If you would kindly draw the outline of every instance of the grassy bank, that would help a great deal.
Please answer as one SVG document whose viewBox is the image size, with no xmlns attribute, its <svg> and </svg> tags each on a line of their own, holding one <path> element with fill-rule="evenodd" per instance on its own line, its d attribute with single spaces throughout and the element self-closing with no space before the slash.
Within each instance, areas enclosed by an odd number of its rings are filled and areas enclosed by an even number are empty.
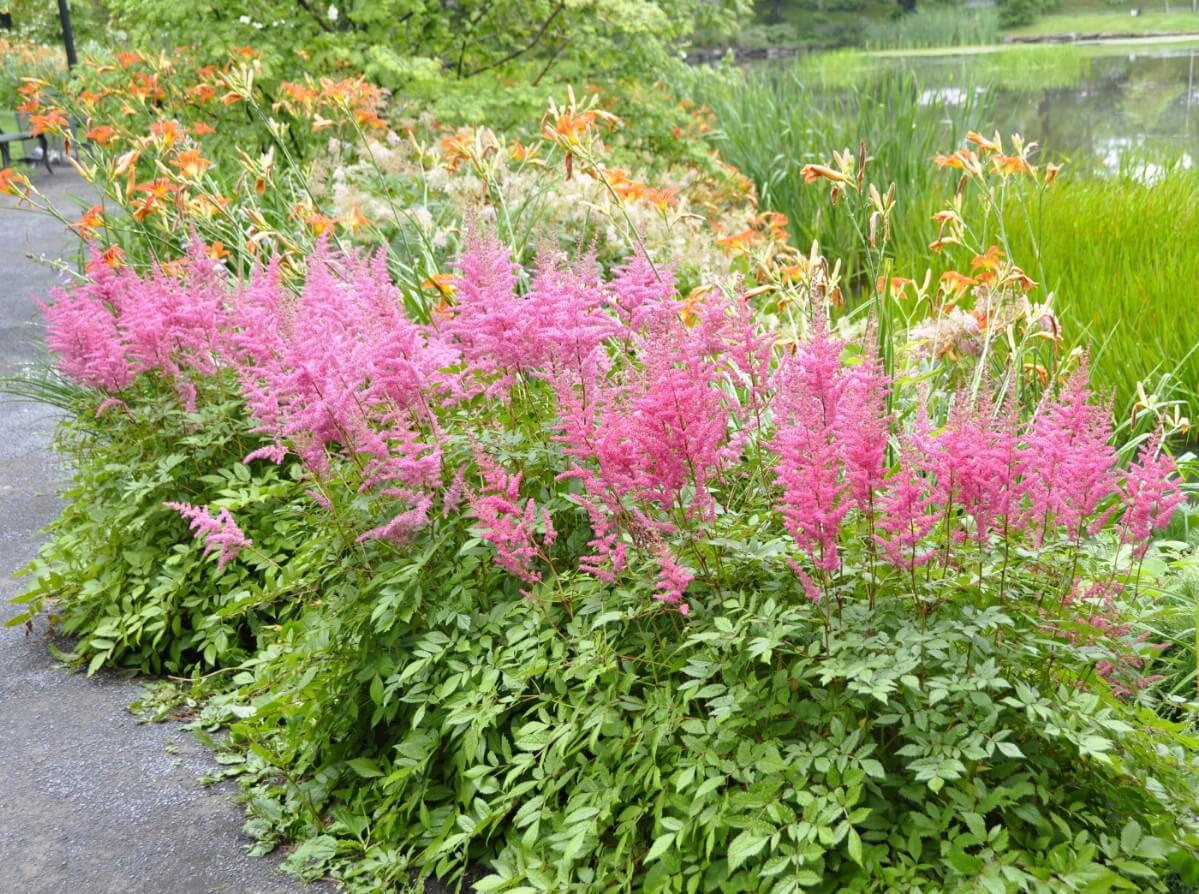
<svg viewBox="0 0 1199 894">
<path fill-rule="evenodd" d="M 1138 380 L 1157 381 L 1164 373 L 1176 377 L 1184 396 L 1193 403 L 1199 390 L 1199 320 L 1192 312 L 1199 282 L 1199 252 L 1195 252 L 1194 235 L 1199 229 L 1199 171 L 1172 169 L 1151 185 L 1131 175 L 1107 179 L 1080 177 L 1060 182 L 1055 190 L 1045 192 L 1037 202 L 1011 212 L 1013 245 L 1024 257 L 1039 254 L 1040 276 L 1056 293 L 1058 310 L 1081 338 L 1094 346 L 1094 371 L 1101 382 L 1116 389 L 1119 404 L 1124 408 L 1136 400 Z"/>
<path fill-rule="evenodd" d="M 1059 13 L 1043 16 L 1030 24 L 1007 29 L 1004 33 L 1014 36 L 1049 35 L 1079 33 L 1133 34 L 1149 34 L 1163 32 L 1199 33 L 1199 13 L 1187 11 L 1171 12 L 1158 12 L 1142 11 L 1135 17 L 1127 9 L 1120 11 L 1094 11 Z"/>
</svg>

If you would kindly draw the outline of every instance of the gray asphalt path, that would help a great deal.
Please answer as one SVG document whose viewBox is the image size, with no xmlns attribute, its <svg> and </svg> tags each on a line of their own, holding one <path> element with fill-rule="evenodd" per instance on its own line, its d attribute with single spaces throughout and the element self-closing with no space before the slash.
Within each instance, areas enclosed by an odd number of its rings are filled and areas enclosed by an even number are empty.
<svg viewBox="0 0 1199 894">
<path fill-rule="evenodd" d="M 102 673 L 90 679 L 58 668 L 49 654 L 43 624 L 31 635 L 13 627 L 0 630 L 0 894 L 281 894 L 305 890 L 299 883 L 275 873 L 276 857 L 256 859 L 245 856 L 241 809 L 231 801 L 232 787 L 204 788 L 196 779 L 214 766 L 209 755 L 187 732 L 172 724 L 138 725 L 126 708 L 139 694 L 138 683 Z M 20 592 L 21 582 L 9 576 L 34 556 L 44 527 L 58 512 L 56 489 L 65 477 L 49 448 L 55 418 L 46 408 L 0 400 L 0 619 L 15 614 L 8 601 Z M 59 225 L 50 218 L 16 210 L 10 197 L 0 197 L 0 376 L 43 355 L 33 296 L 44 296 L 57 280 L 56 273 L 26 257 L 75 250 Z M 57 177 L 35 173 L 35 183 L 61 207 L 72 207 L 71 196 L 85 193 L 85 186 L 71 173 L 59 167 Z M 324 885 L 307 887 L 308 894 L 332 890 Z"/>
</svg>

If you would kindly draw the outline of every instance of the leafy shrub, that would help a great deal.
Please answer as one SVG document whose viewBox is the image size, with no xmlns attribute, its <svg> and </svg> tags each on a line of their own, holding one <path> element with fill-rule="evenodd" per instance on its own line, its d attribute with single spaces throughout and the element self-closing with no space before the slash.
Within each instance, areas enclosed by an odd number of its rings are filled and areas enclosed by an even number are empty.
<svg viewBox="0 0 1199 894">
<path fill-rule="evenodd" d="M 235 663 L 257 650 L 264 626 L 282 619 L 298 600 L 290 588 L 296 568 L 282 568 L 296 548 L 292 531 L 303 514 L 304 497 L 293 466 L 247 466 L 241 461 L 256 439 L 244 429 L 243 405 L 225 389 L 208 390 L 194 413 L 180 407 L 174 391 L 148 379 L 138 384 L 133 410 L 126 405 L 110 407 L 100 419 L 85 410 L 61 427 L 57 444 L 74 468 L 74 483 L 65 491 L 66 508 L 50 528 L 53 534 L 30 569 L 36 584 L 18 599 L 27 608 L 13 623 L 29 619 L 50 602 L 63 633 L 79 636 L 71 655 L 93 671 L 103 664 L 135 668 L 146 673 L 181 673 Z M 217 570 L 198 543 L 188 543 L 186 522 L 165 502 L 183 500 L 233 510 L 256 544 L 243 561 Z"/>
<path fill-rule="evenodd" d="M 1020 377 L 1024 355 L 982 351 L 975 388 L 949 389 L 934 354 L 877 351 L 869 329 L 851 344 L 828 330 L 826 260 L 795 289 L 801 317 L 754 316 L 741 296 L 676 297 L 668 272 L 637 255 L 606 278 L 588 261 L 547 254 L 527 277 L 499 242 L 477 236 L 460 259 L 452 301 L 422 324 L 407 318 L 384 261 L 318 248 L 294 294 L 275 262 L 241 285 L 223 278 L 199 245 L 176 273 L 140 278 L 93 264 L 94 281 L 50 307 L 50 338 L 67 372 L 153 418 L 166 413 L 138 390 L 159 377 L 158 399 L 202 406 L 237 387 L 255 433 L 215 467 L 259 444 L 251 471 L 210 478 L 214 492 L 163 494 L 161 463 L 136 467 L 134 492 L 154 481 L 142 510 L 167 499 L 234 510 L 245 537 L 216 520 L 199 526 L 202 537 L 222 536 L 221 570 L 189 617 L 219 615 L 237 581 L 265 599 L 293 595 L 242 636 L 258 640 L 208 706 L 210 721 L 227 723 L 253 784 L 248 828 L 268 847 L 278 836 L 304 840 L 288 865 L 303 876 L 331 872 L 368 891 L 417 871 L 454 876 L 475 860 L 491 867 L 480 890 L 784 891 L 1158 889 L 1193 869 L 1194 758 L 1185 728 L 1153 712 L 1155 646 L 1136 635 L 1141 559 L 1182 498 L 1158 436 L 1120 462 L 1105 410 L 1091 400 L 1084 367 L 1056 369 L 1044 391 Z M 1021 272 L 1008 262 L 994 271 L 990 300 L 1020 304 Z M 93 645 L 134 609 L 127 602 L 111 617 L 75 625 Z M 64 542 L 37 570 L 44 590 L 71 555 Z M 95 596 L 86 589 L 58 597 L 81 620 Z M 202 622 L 176 654 L 203 653 L 211 638 Z M 114 406 L 96 424 L 125 425 Z M 98 500 L 127 499 L 120 489 L 96 490 Z M 271 532 L 280 510 L 296 527 Z"/>
</svg>

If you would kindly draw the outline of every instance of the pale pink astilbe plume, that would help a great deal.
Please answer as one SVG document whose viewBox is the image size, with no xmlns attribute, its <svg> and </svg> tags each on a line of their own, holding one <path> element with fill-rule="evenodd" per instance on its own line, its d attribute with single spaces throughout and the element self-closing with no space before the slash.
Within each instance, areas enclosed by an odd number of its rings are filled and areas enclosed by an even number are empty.
<svg viewBox="0 0 1199 894">
<path fill-rule="evenodd" d="M 541 553 L 535 539 L 539 514 L 534 500 L 520 501 L 521 473 L 508 474 L 481 451 L 477 451 L 476 460 L 482 476 L 483 484 L 481 491 L 470 499 L 471 512 L 478 523 L 480 536 L 494 547 L 497 564 L 527 584 L 537 583 L 542 575 L 532 567 Z M 544 509 L 540 516 L 546 528 L 544 542 L 552 541 L 554 533 Z"/>
<path fill-rule="evenodd" d="M 178 277 L 157 269 L 143 279 L 128 267 L 116 272 L 102 261 L 93 245 L 87 270 L 88 280 L 70 292 L 56 291 L 54 305 L 44 306 L 51 349 L 60 355 L 63 372 L 75 379 L 113 393 L 127 387 L 138 373 L 155 370 L 173 381 L 187 408 L 194 409 L 195 387 L 188 374 L 204 376 L 215 374 L 228 326 L 226 308 L 229 286 L 223 271 L 204 255 L 202 244 L 195 239 Z"/>
<path fill-rule="evenodd" d="M 179 513 L 189 524 L 196 537 L 201 538 L 205 542 L 204 556 L 208 555 L 214 550 L 218 550 L 218 571 L 222 570 L 227 564 L 235 559 L 242 549 L 252 545 L 252 541 L 244 535 L 227 509 L 222 509 L 214 518 L 207 508 L 180 502 L 167 502 L 165 505 Z"/>
<path fill-rule="evenodd" d="M 110 300 L 116 311 L 126 354 L 137 372 L 156 370 L 172 380 L 188 409 L 194 409 L 195 385 L 187 376 L 188 371 L 204 376 L 215 374 L 223 351 L 228 330 L 227 308 L 230 288 L 224 268 L 206 254 L 204 244 L 194 236 L 189 243 L 187 256 L 177 272 L 169 273 L 157 266 L 147 278 L 140 278 L 127 267 L 110 279 Z"/>
<path fill-rule="evenodd" d="M 1175 510 L 1185 500 L 1178 483 L 1174 460 L 1162 448 L 1162 434 L 1159 428 L 1141 448 L 1137 459 L 1123 475 L 1122 488 L 1125 508 L 1121 523 L 1124 539 L 1133 545 L 1135 559 L 1140 559 L 1148 550 L 1150 537 L 1154 531 L 1163 529 L 1168 525 Z"/>
<path fill-rule="evenodd" d="M 1024 521 L 1029 528 L 1036 531 L 1038 542 L 1043 542 L 1055 525 L 1064 527 L 1070 538 L 1076 540 L 1083 535 L 1101 503 L 1116 492 L 1119 478 L 1116 468 L 1116 453 L 1111 444 L 1112 434 L 1110 413 L 1105 407 L 1092 403 L 1087 364 L 1083 363 L 1070 377 L 1055 399 L 1046 395 L 1029 426 L 1022 455 L 1020 469 L 1027 501 Z"/>
<path fill-rule="evenodd" d="M 434 491 L 440 488 L 441 446 L 435 411 L 444 402 L 453 400 L 457 389 L 445 368 L 457 362 L 458 354 L 435 329 L 413 323 L 404 314 L 400 293 L 390 281 L 385 255 L 339 254 L 322 241 L 309 260 L 306 279 L 298 296 L 288 292 L 280 281 L 276 261 L 258 273 L 239 297 L 235 310 L 236 331 L 231 340 L 244 395 L 260 431 L 272 437 L 272 445 L 252 454 L 278 460 L 285 445 L 316 474 L 325 475 L 332 455 L 352 459 L 361 466 L 360 489 L 394 500 L 400 505 L 389 521 L 368 531 L 363 538 L 403 542 L 427 522 Z"/>
<path fill-rule="evenodd" d="M 604 311 L 605 303 L 599 273 L 593 258 L 588 256 L 571 268 L 557 253 L 546 251 L 540 258 L 527 295 L 523 300 L 528 323 L 525 349 L 527 366 L 547 369 L 550 379 L 563 369 L 576 370 L 581 375 L 595 375 L 606 362 L 602 347 L 604 341 L 622 334 L 622 327 Z"/>
<path fill-rule="evenodd" d="M 442 513 L 442 518 L 448 518 L 450 514 L 456 511 L 466 495 L 466 478 L 467 466 L 464 462 L 458 466 L 450 483 L 444 491 L 442 499 L 443 508 Z"/>
<path fill-rule="evenodd" d="M 761 326 L 748 300 L 743 296 L 728 300 L 717 290 L 712 290 L 700 308 L 698 326 L 691 332 L 700 350 L 711 356 L 722 376 L 727 380 L 729 393 L 736 396 L 732 409 L 739 427 L 737 446 L 742 446 L 752 430 L 761 428 L 773 395 L 772 384 L 773 336 Z"/>
<path fill-rule="evenodd" d="M 580 482 L 584 494 L 577 498 L 588 514 L 592 536 L 588 544 L 594 552 L 580 557 L 579 567 L 610 584 L 625 566 L 627 548 L 620 538 L 616 520 L 623 514 L 620 495 L 625 478 L 619 471 L 626 463 L 623 456 L 618 458 L 617 469 L 612 468 L 612 457 L 607 454 L 612 444 L 602 442 L 599 423 L 602 399 L 612 390 L 593 375 L 578 376 L 562 373 L 552 380 L 558 403 L 558 433 L 556 438 L 571 461 L 571 467 L 559 475 L 560 480 L 574 479 Z"/>
<path fill-rule="evenodd" d="M 694 575 L 679 563 L 676 557 L 666 545 L 662 544 L 658 549 L 657 558 L 659 568 L 654 596 L 655 599 L 667 604 L 676 606 L 681 615 L 689 615 L 690 607 L 683 599 L 685 592 L 693 579 Z"/>
<path fill-rule="evenodd" d="M 680 517 L 690 520 L 709 518 L 715 510 L 711 488 L 732 457 L 729 439 L 729 415 L 716 362 L 704 355 L 697 338 L 676 319 L 637 342 L 641 363 L 627 367 L 610 381 L 593 376 L 557 376 L 554 381 L 559 407 L 559 439 L 573 465 L 559 477 L 578 479 L 584 492 L 580 501 L 589 513 L 593 536 L 590 544 L 596 552 L 581 559 L 580 567 L 609 581 L 625 565 L 627 550 L 622 534 L 629 533 L 635 541 L 652 540 L 670 532 Z"/>
<path fill-rule="evenodd" d="M 46 324 L 46 338 L 49 349 L 59 356 L 58 366 L 65 375 L 86 385 L 111 393 L 119 392 L 131 383 L 135 373 L 126 356 L 114 314 L 104 300 L 102 291 L 93 283 L 87 283 L 70 291 L 56 290 L 52 293 L 53 303 L 41 305 Z"/>
<path fill-rule="evenodd" d="M 118 398 L 111 397 L 102 401 L 95 411 L 93 417 L 98 419 L 104 416 L 110 409 L 121 408 L 129 418 L 135 420 L 136 418 L 128 405 L 125 401 Z"/>
<path fill-rule="evenodd" d="M 467 246 L 458 261 L 459 275 L 454 315 L 445 325 L 446 332 L 460 350 L 470 372 L 487 383 L 486 392 L 489 396 L 500 396 L 511 387 L 515 375 L 530 366 L 528 344 L 533 335 L 527 305 L 516 293 L 519 268 L 512 259 L 511 251 L 492 236 L 485 236 L 475 232 L 470 235 Z"/>
<path fill-rule="evenodd" d="M 357 537 L 357 542 L 361 543 L 373 540 L 382 540 L 389 541 L 399 547 L 408 542 L 413 536 L 428 524 L 432 498 L 427 494 L 420 494 L 413 497 L 409 508 L 397 514 L 384 524 L 368 530 Z"/>
<path fill-rule="evenodd" d="M 875 494 L 880 490 L 885 472 L 884 466 L 891 422 L 887 409 L 887 402 L 891 384 L 884 370 L 877 348 L 876 332 L 872 326 L 866 337 L 859 362 L 846 370 L 834 425 L 836 438 L 844 464 L 844 472 L 850 495 L 858 509 L 868 516 L 873 515 Z"/>
<path fill-rule="evenodd" d="M 656 271 L 642 250 L 638 249 L 622 264 L 616 269 L 606 288 L 607 300 L 624 326 L 631 331 L 639 331 L 659 324 L 676 313 L 674 298 L 675 290 L 675 278 L 673 268 L 660 266 Z"/>
<path fill-rule="evenodd" d="M 1010 399 L 1000 411 L 984 394 L 976 402 L 963 392 L 958 394 L 945 430 L 938 439 L 940 462 L 941 498 L 973 518 L 973 537 L 980 548 L 992 532 L 999 531 L 1003 536 L 1015 533 L 1011 526 L 1014 502 L 1019 496 L 1020 433 L 1016 405 Z"/>
<path fill-rule="evenodd" d="M 227 350 L 239 376 L 243 398 L 260 431 L 272 433 L 278 445 L 284 413 L 280 401 L 283 394 L 277 386 L 282 375 L 288 350 L 287 337 L 291 328 L 294 299 L 283 284 L 279 257 L 276 253 L 265 265 L 253 269 L 249 282 L 236 295 L 232 312 L 232 329 Z M 282 456 L 275 452 L 265 455 L 282 461 Z"/>
<path fill-rule="evenodd" d="M 929 432 L 927 418 L 922 404 L 914 429 L 902 438 L 898 467 L 888 479 L 884 493 L 878 503 L 878 533 L 874 540 L 881 548 L 883 557 L 889 564 L 912 573 L 931 559 L 936 552 L 925 541 L 942 515 L 943 490 L 937 475 L 943 461 L 939 454 L 939 445 Z"/>
<path fill-rule="evenodd" d="M 838 441 L 839 407 L 845 388 L 840 359 L 843 343 L 830 337 L 822 318 L 817 318 L 811 337 L 797 347 L 796 353 L 784 359 L 776 374 L 776 402 L 778 426 L 768 448 L 778 457 L 774 477 L 783 494 L 779 506 L 786 528 L 817 569 L 827 573 L 839 565 L 838 539 L 842 522 L 851 507 L 844 478 L 844 461 Z"/>
<path fill-rule="evenodd" d="M 713 507 L 710 486 L 730 457 L 729 447 L 729 414 L 716 363 L 702 354 L 694 336 L 678 323 L 645 341 L 642 370 L 624 385 L 620 407 L 607 422 L 614 427 L 613 436 L 626 439 L 633 449 L 633 465 L 628 469 L 634 495 L 641 502 L 653 501 L 661 512 L 668 513 L 679 504 L 688 518 L 708 517 Z M 692 495 L 686 499 L 682 491 L 690 484 Z"/>
</svg>

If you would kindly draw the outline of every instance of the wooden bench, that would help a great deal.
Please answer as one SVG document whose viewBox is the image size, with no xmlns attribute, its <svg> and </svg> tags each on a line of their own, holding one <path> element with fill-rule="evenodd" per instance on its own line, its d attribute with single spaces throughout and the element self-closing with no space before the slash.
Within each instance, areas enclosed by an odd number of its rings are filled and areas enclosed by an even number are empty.
<svg viewBox="0 0 1199 894">
<path fill-rule="evenodd" d="M 0 129 L 0 167 L 10 167 L 12 162 L 10 144 L 16 142 L 37 141 L 42 151 L 42 161 L 49 172 L 54 173 L 51 165 L 48 142 L 44 134 L 35 135 L 29 132 L 23 132 L 7 133 Z M 31 163 L 35 160 L 26 156 L 24 160 Z"/>
</svg>

